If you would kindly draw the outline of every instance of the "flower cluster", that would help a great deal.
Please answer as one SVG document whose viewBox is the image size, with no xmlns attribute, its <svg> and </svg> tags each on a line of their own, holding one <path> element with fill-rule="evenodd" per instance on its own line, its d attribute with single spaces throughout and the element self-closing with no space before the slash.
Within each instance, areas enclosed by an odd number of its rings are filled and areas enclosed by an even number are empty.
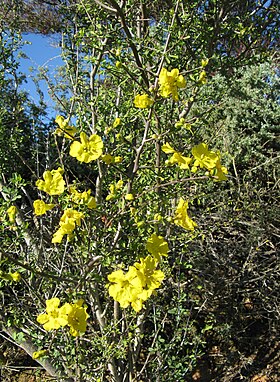
<svg viewBox="0 0 280 382">
<path fill-rule="evenodd" d="M 53 204 L 48 204 L 41 200 L 38 199 L 33 202 L 34 211 L 35 215 L 40 216 L 38 215 L 43 215 L 49 210 L 53 209 L 55 205 Z"/>
<path fill-rule="evenodd" d="M 131 304 L 132 308 L 137 312 L 141 310 L 143 306 L 143 302 L 147 300 L 150 297 L 154 290 L 160 286 L 163 279 L 164 279 L 164 275 L 162 271 L 156 269 L 158 262 L 151 256 L 149 255 L 145 258 L 141 258 L 139 263 L 134 263 L 134 266 L 130 266 L 128 272 L 125 273 L 121 270 L 114 271 L 108 276 L 108 280 L 112 283 L 109 287 L 109 294 L 114 300 L 119 302 L 122 308 L 126 308 Z"/>
<path fill-rule="evenodd" d="M 72 240 L 72 234 L 77 224 L 79 227 L 81 224 L 81 219 L 85 216 L 80 212 L 73 209 L 66 209 L 60 219 L 59 225 L 60 225 L 59 229 L 55 232 L 53 236 L 52 243 L 61 243 L 64 235 L 68 235 L 68 240 Z"/>
<path fill-rule="evenodd" d="M 77 141 L 75 141 L 71 144 L 70 149 L 70 154 L 71 156 L 76 158 L 78 161 L 88 163 L 92 162 L 92 161 L 97 159 L 102 155 L 103 143 L 101 137 L 95 134 L 92 134 L 89 138 L 83 131 L 80 135 L 80 138 L 81 142 Z"/>
<path fill-rule="evenodd" d="M 62 136 L 62 135 L 66 138 L 73 140 L 74 139 L 74 135 L 77 133 L 77 129 L 73 126 L 69 126 L 69 118 L 64 119 L 66 118 L 62 117 L 64 116 L 58 115 L 55 120 L 59 127 L 55 130 L 55 134 Z"/>
<path fill-rule="evenodd" d="M 167 98 L 171 95 L 174 101 L 178 101 L 179 99 L 178 92 L 178 88 L 182 88 L 186 87 L 186 82 L 183 76 L 179 74 L 179 70 L 177 69 L 172 69 L 170 73 L 166 68 L 162 68 L 160 73 L 159 76 L 159 92 L 162 97 Z"/>
<path fill-rule="evenodd" d="M 60 307 L 60 299 L 55 297 L 48 300 L 46 300 L 46 313 L 37 316 L 37 321 L 42 324 L 44 329 L 48 331 L 58 329 L 61 327 L 70 326 L 70 334 L 75 337 L 78 336 L 86 331 L 86 322 L 89 316 L 86 311 L 87 305 L 83 306 L 84 301 L 81 299 L 76 302 L 72 304 L 66 303 Z"/>
<path fill-rule="evenodd" d="M 114 300 L 119 302 L 122 308 L 126 308 L 131 304 L 132 308 L 137 312 L 141 310 L 145 301 L 151 296 L 155 289 L 159 288 L 165 276 L 161 270 L 156 269 L 161 259 L 161 256 L 167 256 L 167 252 L 169 251 L 168 244 L 161 236 L 157 236 L 155 233 L 147 240 L 146 248 L 153 256 L 149 255 L 145 258 L 140 258 L 140 262 L 135 262 L 133 266 L 130 266 L 128 272 L 124 273 L 123 270 L 117 270 L 108 275 L 108 279 L 111 283 L 109 286 L 109 294 Z"/>
<path fill-rule="evenodd" d="M 43 178 L 44 180 L 39 179 L 38 181 L 37 179 L 36 185 L 38 189 L 45 192 L 50 195 L 59 195 L 63 193 L 64 192 L 65 182 L 62 176 L 64 172 L 62 168 L 59 167 L 57 170 L 45 171 L 43 174 Z"/>
<path fill-rule="evenodd" d="M 221 165 L 220 156 L 220 152 L 209 151 L 207 144 L 203 143 L 198 144 L 192 148 L 192 153 L 193 157 L 186 157 L 177 151 L 167 142 L 162 147 L 162 151 L 168 154 L 173 154 L 166 162 L 167 165 L 177 164 L 180 169 L 188 169 L 192 161 L 193 163 L 191 171 L 195 173 L 199 168 L 204 168 L 208 171 L 206 174 L 214 177 L 214 180 L 219 181 L 227 180 L 227 168 Z"/>
<path fill-rule="evenodd" d="M 175 212 L 175 215 L 173 219 L 174 224 L 178 225 L 187 230 L 193 231 L 194 229 L 197 225 L 188 215 L 187 211 L 188 207 L 188 201 L 186 201 L 181 198 L 180 197 L 179 203 Z"/>
<path fill-rule="evenodd" d="M 95 197 L 91 195 L 91 191 L 90 189 L 81 193 L 77 191 L 74 187 L 70 187 L 70 190 L 71 200 L 76 204 L 86 205 L 89 209 L 93 209 L 96 208 L 96 201 Z"/>
</svg>

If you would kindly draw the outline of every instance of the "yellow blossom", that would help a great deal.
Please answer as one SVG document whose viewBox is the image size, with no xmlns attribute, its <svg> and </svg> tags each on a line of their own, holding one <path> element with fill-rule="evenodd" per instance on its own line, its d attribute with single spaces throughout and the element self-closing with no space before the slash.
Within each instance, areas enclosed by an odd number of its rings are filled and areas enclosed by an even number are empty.
<svg viewBox="0 0 280 382">
<path fill-rule="evenodd" d="M 201 65 L 202 67 L 206 67 L 208 65 L 209 61 L 209 60 L 207 57 L 206 59 L 202 59 L 201 61 Z"/>
<path fill-rule="evenodd" d="M 47 193 L 50 195 L 59 195 L 63 193 L 64 191 L 65 182 L 62 176 L 62 175 L 64 171 L 59 167 L 57 170 L 47 171 L 46 170 L 43 174 L 43 179 L 45 180 L 37 180 L 36 185 L 38 189 Z"/>
<path fill-rule="evenodd" d="M 110 193 L 107 195 L 106 200 L 107 201 L 111 200 L 116 198 L 117 194 L 117 191 L 121 190 L 123 187 L 123 180 L 119 180 L 116 184 L 112 183 L 109 187 Z"/>
<path fill-rule="evenodd" d="M 218 161 L 216 162 L 216 166 L 215 168 L 210 170 L 210 175 L 215 177 L 214 180 L 217 181 L 223 181 L 227 180 L 227 175 L 228 171 L 226 167 L 222 166 L 220 160 L 220 154 L 219 152 L 217 153 L 218 157 Z"/>
<path fill-rule="evenodd" d="M 7 211 L 8 216 L 9 220 L 10 223 L 14 223 L 15 221 L 16 216 L 18 212 L 17 207 L 15 206 L 10 206 Z"/>
<path fill-rule="evenodd" d="M 199 85 L 203 85 L 207 83 L 207 75 L 205 70 L 201 71 L 201 72 L 198 79 L 198 83 Z"/>
<path fill-rule="evenodd" d="M 48 204 L 43 201 L 38 199 L 33 202 L 34 212 L 34 214 L 39 216 L 40 215 L 44 215 L 47 211 L 52 209 L 55 205 L 53 204 Z"/>
<path fill-rule="evenodd" d="M 109 154 L 104 154 L 106 155 L 103 155 L 99 158 L 108 165 L 114 163 L 114 158 L 113 156 Z"/>
<path fill-rule="evenodd" d="M 58 115 L 55 120 L 55 122 L 60 126 L 55 130 L 55 134 L 60 135 L 64 135 L 64 137 L 70 139 L 74 139 L 74 135 L 76 134 L 77 130 L 74 126 L 68 126 L 69 118 L 64 119 L 66 118 L 62 117 L 64 116 Z"/>
<path fill-rule="evenodd" d="M 48 331 L 62 327 L 69 326 L 70 328 L 70 334 L 73 336 L 78 336 L 86 331 L 86 321 L 89 316 L 86 311 L 87 305 L 83 306 L 84 301 L 81 299 L 76 302 L 72 304 L 66 302 L 63 306 L 59 307 L 60 303 L 59 298 L 53 298 L 46 301 L 46 314 L 41 314 L 37 317 L 37 321 L 41 324 L 43 324 L 44 329 Z M 41 353 L 34 355 L 39 357 Z"/>
<path fill-rule="evenodd" d="M 182 88 L 186 87 L 186 82 L 183 76 L 179 74 L 179 70 L 177 69 L 172 69 L 170 73 L 166 68 L 162 68 L 160 73 L 159 76 L 159 92 L 164 98 L 168 98 L 171 95 L 174 101 L 178 101 L 179 99 L 178 92 L 178 88 Z"/>
<path fill-rule="evenodd" d="M 134 263 L 134 266 L 130 266 L 128 272 L 125 273 L 121 270 L 115 271 L 108 275 L 108 279 L 111 283 L 109 286 L 109 294 L 114 300 L 119 302 L 122 308 L 126 308 L 131 304 L 132 308 L 138 313 L 143 307 L 143 302 L 147 300 L 152 294 L 154 290 L 160 286 L 163 279 L 164 279 L 164 275 L 162 271 L 156 269 L 158 262 L 150 255 L 145 258 L 140 258 L 140 262 Z"/>
<path fill-rule="evenodd" d="M 168 244 L 164 239 L 162 236 L 159 236 L 155 233 L 153 233 L 151 237 L 149 237 L 146 244 L 146 248 L 157 261 L 160 261 L 162 256 L 167 256 L 167 254 L 169 250 Z"/>
<path fill-rule="evenodd" d="M 121 270 L 114 271 L 108 276 L 108 280 L 112 283 L 109 287 L 109 294 L 114 300 L 119 302 L 121 307 L 124 308 L 128 307 L 131 302 L 137 300 L 139 295 L 142 291 L 142 285 L 141 281 L 137 276 L 137 271 L 135 267 L 130 266 L 129 270 L 126 274 Z"/>
<path fill-rule="evenodd" d="M 140 258 L 140 262 L 138 263 L 134 263 L 134 267 L 139 271 L 138 276 L 141 280 L 142 284 L 142 287 L 147 290 L 149 289 L 152 291 L 160 286 L 164 278 L 165 277 L 163 272 L 159 270 L 156 270 L 156 269 L 158 262 L 155 258 L 149 255 L 145 258 Z"/>
<path fill-rule="evenodd" d="M 60 303 L 60 299 L 55 297 L 46 301 L 46 312 L 47 313 L 38 315 L 37 320 L 40 324 L 42 324 L 44 329 L 48 331 L 56 329 L 59 329 L 62 325 L 62 327 L 67 325 L 68 321 L 68 319 L 67 315 L 62 313 L 59 307 Z"/>
<path fill-rule="evenodd" d="M 153 99 L 151 98 L 146 94 L 142 94 L 142 95 L 139 94 L 135 96 L 134 103 L 135 107 L 143 109 L 146 108 L 150 107 L 153 103 Z"/>
<path fill-rule="evenodd" d="M 68 209 L 66 210 L 65 210 L 61 218 L 59 223 L 60 227 L 54 234 L 52 239 L 52 243 L 61 243 L 62 240 L 64 235 L 68 235 L 68 240 L 72 238 L 72 234 L 77 225 L 80 226 L 81 224 L 81 220 L 84 216 L 83 213 L 77 211 L 72 209 Z"/>
<path fill-rule="evenodd" d="M 70 154 L 71 156 L 76 158 L 78 161 L 88 163 L 99 158 L 102 154 L 103 144 L 101 137 L 95 134 L 92 135 L 88 138 L 86 134 L 83 132 L 80 134 L 80 138 L 81 142 L 75 141 L 71 144 L 70 149 Z"/>
<path fill-rule="evenodd" d="M 87 305 L 83 306 L 84 301 L 82 298 L 73 304 L 65 304 L 61 308 L 62 313 L 68 314 L 67 315 L 68 319 L 68 323 L 67 324 L 70 328 L 70 334 L 75 337 L 76 337 L 82 334 L 86 331 L 87 320 L 89 316 L 86 311 L 87 307 Z"/>
<path fill-rule="evenodd" d="M 189 169 L 189 164 L 191 163 L 192 159 L 193 158 L 185 157 L 178 152 L 175 152 L 172 156 L 168 161 L 168 164 L 178 164 L 180 169 Z"/>
<path fill-rule="evenodd" d="M 117 163 L 121 163 L 123 161 L 123 157 L 119 156 L 117 156 L 114 158 L 114 162 Z"/>
<path fill-rule="evenodd" d="M 189 167 L 189 165 L 192 160 L 191 158 L 187 157 L 185 157 L 174 149 L 173 149 L 169 143 L 167 143 L 162 146 L 162 149 L 165 153 L 169 154 L 173 153 L 172 157 L 166 162 L 167 166 L 169 164 L 173 165 L 174 164 L 178 164 L 181 169 L 188 169 Z"/>
<path fill-rule="evenodd" d="M 187 230 L 194 230 L 194 228 L 198 225 L 188 216 L 187 211 L 188 205 L 188 201 L 185 201 L 181 198 L 180 197 L 179 203 L 176 210 L 174 219 L 173 220 L 175 224 Z"/>
<path fill-rule="evenodd" d="M 209 151 L 208 149 L 208 145 L 204 143 L 200 143 L 200 144 L 193 147 L 192 152 L 193 155 L 195 160 L 194 163 L 194 168 L 191 170 L 194 172 L 196 171 L 197 167 L 204 168 L 208 170 L 215 168 L 217 163 L 219 159 L 219 156 L 213 151 Z"/>
<path fill-rule="evenodd" d="M 71 200 L 75 203 L 85 205 L 90 209 L 96 208 L 96 203 L 95 196 L 94 198 L 91 194 L 91 190 L 90 189 L 81 193 L 77 191 L 74 187 L 70 187 Z"/>
<path fill-rule="evenodd" d="M 162 151 L 166 153 L 167 154 L 175 153 L 176 151 L 177 150 L 173 149 L 171 145 L 168 142 L 162 146 Z"/>
</svg>

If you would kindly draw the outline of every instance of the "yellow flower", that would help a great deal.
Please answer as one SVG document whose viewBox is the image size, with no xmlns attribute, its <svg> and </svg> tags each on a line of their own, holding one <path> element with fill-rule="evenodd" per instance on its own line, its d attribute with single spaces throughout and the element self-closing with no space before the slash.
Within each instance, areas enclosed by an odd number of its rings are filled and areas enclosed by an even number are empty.
<svg viewBox="0 0 280 382">
<path fill-rule="evenodd" d="M 194 172 L 196 171 L 197 167 L 204 168 L 208 170 L 215 168 L 217 163 L 219 159 L 219 156 L 213 151 L 209 151 L 208 149 L 208 145 L 204 143 L 200 143 L 200 144 L 194 147 L 193 146 L 192 153 L 193 155 L 195 160 L 194 164 L 194 168 L 191 170 Z"/>
<path fill-rule="evenodd" d="M 121 307 L 124 308 L 128 307 L 131 302 L 137 300 L 140 293 L 142 293 L 142 285 L 141 281 L 137 276 L 137 271 L 135 267 L 130 266 L 129 270 L 126 274 L 121 270 L 114 271 L 108 276 L 108 280 L 113 284 L 109 286 L 109 294 L 114 300 L 119 302 Z"/>
<path fill-rule="evenodd" d="M 85 332 L 86 330 L 87 320 L 89 316 L 86 311 L 87 307 L 86 304 L 83 308 L 84 299 L 79 299 L 76 303 L 72 304 L 65 304 L 61 308 L 62 313 L 63 313 L 67 314 L 68 318 L 68 322 L 67 324 L 70 328 L 70 334 L 75 337 L 76 337 Z"/>
<path fill-rule="evenodd" d="M 58 115 L 55 120 L 55 122 L 60 126 L 55 130 L 55 134 L 60 135 L 58 136 L 65 135 L 63 136 L 67 138 L 72 140 L 75 138 L 73 138 L 77 131 L 77 129 L 73 126 L 68 126 L 69 118 L 65 119 L 63 116 L 59 115 Z"/>
<path fill-rule="evenodd" d="M 180 197 L 179 203 L 176 210 L 174 219 L 173 220 L 175 224 L 187 230 L 194 230 L 194 228 L 198 225 L 188 216 L 187 211 L 188 205 L 188 201 L 185 201 L 181 198 Z"/>
<path fill-rule="evenodd" d="M 142 282 L 143 291 L 140 297 L 145 301 L 150 295 L 153 290 L 159 288 L 164 278 L 164 273 L 160 270 L 156 270 L 156 268 L 158 263 L 156 259 L 149 255 L 145 258 L 140 258 L 140 263 L 134 263 L 134 267 L 138 270 L 138 276 Z"/>
<path fill-rule="evenodd" d="M 39 200 L 39 199 L 33 202 L 34 211 L 35 215 L 44 215 L 47 211 L 52 209 L 55 205 L 53 204 L 46 204 L 43 200 Z"/>
<path fill-rule="evenodd" d="M 13 273 L 9 273 L 10 276 L 13 281 L 18 282 L 21 280 L 21 274 L 19 272 L 15 272 Z"/>
<path fill-rule="evenodd" d="M 47 171 L 43 172 L 43 177 L 44 181 L 42 180 L 37 180 L 36 185 L 38 189 L 43 191 L 49 194 L 50 195 L 59 195 L 63 193 L 64 191 L 65 182 L 63 179 L 62 175 L 64 171 L 59 167 L 57 170 Z"/>
<path fill-rule="evenodd" d="M 95 134 L 92 135 L 88 138 L 86 134 L 83 132 L 80 134 L 80 138 L 81 142 L 75 141 L 71 144 L 70 149 L 70 154 L 71 156 L 76 158 L 78 161 L 88 163 L 99 158 L 102 154 L 103 144 L 101 137 Z"/>
<path fill-rule="evenodd" d="M 151 237 L 149 237 L 146 244 L 146 248 L 157 261 L 160 261 L 162 256 L 167 256 L 167 254 L 169 250 L 168 244 L 164 239 L 162 236 L 159 236 L 155 233 L 153 233 Z"/>
<path fill-rule="evenodd" d="M 44 329 L 48 331 L 55 329 L 59 329 L 62 325 L 62 327 L 66 326 L 68 322 L 68 318 L 66 314 L 59 308 L 60 303 L 60 299 L 58 298 L 51 298 L 53 299 L 46 300 L 46 312 L 47 313 L 38 315 L 37 320 L 40 324 L 42 324 Z"/>
<path fill-rule="evenodd" d="M 14 223 L 15 222 L 15 218 L 18 212 L 17 208 L 16 206 L 12 206 L 8 208 L 7 212 L 9 220 L 10 223 Z"/>
<path fill-rule="evenodd" d="M 146 108 L 150 107 L 153 103 L 153 99 L 151 98 L 146 94 L 142 94 L 142 95 L 139 94 L 135 96 L 134 103 L 135 107 L 143 109 Z"/>
<path fill-rule="evenodd" d="M 91 196 L 91 191 L 90 189 L 81 193 L 77 191 L 74 187 L 70 187 L 71 200 L 75 203 L 85 205 L 90 209 L 96 208 L 96 202 L 95 197 Z"/>
<path fill-rule="evenodd" d="M 183 76 L 179 75 L 179 71 L 178 69 L 174 69 L 173 68 L 171 72 L 166 71 L 168 70 L 164 68 L 162 68 L 160 73 L 159 76 L 159 92 L 164 98 L 168 98 L 171 95 L 174 101 L 178 101 L 179 99 L 178 92 L 178 88 L 182 88 L 186 87 L 186 82 Z"/>
<path fill-rule="evenodd" d="M 46 350 L 41 350 L 33 352 L 32 357 L 32 358 L 36 360 L 36 359 L 44 357 L 48 354 L 48 351 Z"/>
<path fill-rule="evenodd" d="M 116 184 L 116 190 L 119 190 L 123 188 L 123 184 L 124 184 L 123 180 L 119 180 Z"/>
<path fill-rule="evenodd" d="M 218 157 L 218 161 L 216 162 L 216 166 L 215 168 L 210 170 L 210 175 L 215 177 L 214 180 L 215 181 L 223 181 L 227 180 L 227 175 L 228 171 L 226 167 L 222 166 L 220 160 L 220 153 L 217 153 Z"/>
<path fill-rule="evenodd" d="M 177 150 L 173 149 L 169 143 L 167 143 L 162 146 L 162 151 L 166 153 L 167 154 L 175 153 L 176 151 Z"/>
<path fill-rule="evenodd" d="M 201 61 L 201 65 L 202 67 L 206 67 L 208 65 L 209 61 L 209 60 L 207 57 L 206 59 L 202 59 Z"/>
<path fill-rule="evenodd" d="M 116 61 L 116 64 L 115 65 L 117 69 L 121 68 L 122 67 L 122 63 L 120 61 Z"/>
<path fill-rule="evenodd" d="M 84 301 L 81 299 L 73 304 L 66 303 L 59 308 L 60 302 L 59 298 L 53 298 L 46 301 L 46 314 L 41 314 L 37 317 L 37 321 L 41 324 L 43 324 L 44 329 L 48 331 L 54 329 L 58 329 L 67 325 L 70 327 L 70 334 L 74 336 L 78 336 L 86 331 L 86 321 L 89 316 L 86 311 L 87 306 L 82 306 Z M 41 353 L 40 354 L 40 350 L 35 356 L 39 357 Z"/>
<path fill-rule="evenodd" d="M 203 85 L 207 83 L 207 76 L 206 71 L 203 70 L 200 74 L 198 79 L 198 83 L 199 85 Z"/>
<path fill-rule="evenodd" d="M 162 146 L 162 150 L 166 153 L 169 154 L 173 153 L 172 157 L 168 160 L 166 164 L 178 164 L 181 169 L 188 169 L 189 167 L 190 161 L 191 163 L 192 159 L 188 157 L 185 157 L 178 152 L 174 149 L 173 149 L 169 143 L 167 143 Z"/>
<path fill-rule="evenodd" d="M 63 214 L 61 218 L 59 223 L 60 227 L 54 234 L 52 239 L 52 243 L 61 243 L 62 240 L 64 235 L 68 235 L 68 240 L 72 238 L 72 234 L 77 224 L 79 227 L 81 224 L 81 220 L 84 216 L 83 213 L 77 211 L 72 209 L 66 209 Z"/>
<path fill-rule="evenodd" d="M 175 152 L 169 160 L 168 159 L 168 164 L 178 164 L 180 169 L 189 169 L 189 164 L 191 163 L 192 159 L 192 158 L 182 156 L 179 152 Z"/>
</svg>

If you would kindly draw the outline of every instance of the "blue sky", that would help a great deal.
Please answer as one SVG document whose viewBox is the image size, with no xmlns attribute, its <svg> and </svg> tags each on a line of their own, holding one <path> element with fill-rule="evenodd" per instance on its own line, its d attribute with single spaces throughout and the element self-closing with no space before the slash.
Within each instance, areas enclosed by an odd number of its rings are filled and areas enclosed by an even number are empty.
<svg viewBox="0 0 280 382">
<path fill-rule="evenodd" d="M 22 58 L 20 60 L 20 71 L 24 73 L 27 77 L 27 83 L 23 84 L 22 88 L 29 93 L 30 96 L 37 104 L 39 99 L 32 77 L 36 76 L 38 73 L 38 68 L 43 67 L 48 68 L 50 78 L 52 78 L 57 67 L 58 67 L 64 64 L 60 56 L 61 50 L 58 45 L 58 38 L 54 37 L 48 37 L 36 34 L 23 34 L 23 40 L 30 42 L 30 44 L 26 44 L 22 47 L 22 51 L 28 56 L 28 59 Z M 53 108 L 54 104 L 49 96 L 47 84 L 43 79 L 40 83 L 40 87 L 44 94 L 45 102 L 48 108 L 48 114 L 50 118 L 54 116 L 55 112 Z M 32 66 L 33 71 L 29 71 Z"/>
</svg>

